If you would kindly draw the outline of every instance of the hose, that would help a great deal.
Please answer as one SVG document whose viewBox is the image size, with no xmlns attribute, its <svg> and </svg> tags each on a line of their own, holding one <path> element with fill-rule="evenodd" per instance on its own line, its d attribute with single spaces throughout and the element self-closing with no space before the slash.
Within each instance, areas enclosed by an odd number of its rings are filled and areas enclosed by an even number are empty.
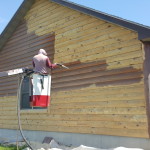
<svg viewBox="0 0 150 150">
<path fill-rule="evenodd" d="M 33 148 L 27 140 L 24 135 L 22 130 L 20 116 L 20 107 L 21 93 L 22 81 L 23 83 L 24 76 L 25 75 L 21 74 L 21 78 L 19 74 L 18 84 L 18 90 L 17 94 L 18 100 L 17 108 L 18 122 L 19 130 L 21 134 L 21 135 L 25 142 L 29 147 L 31 150 L 35 150 Z"/>
</svg>

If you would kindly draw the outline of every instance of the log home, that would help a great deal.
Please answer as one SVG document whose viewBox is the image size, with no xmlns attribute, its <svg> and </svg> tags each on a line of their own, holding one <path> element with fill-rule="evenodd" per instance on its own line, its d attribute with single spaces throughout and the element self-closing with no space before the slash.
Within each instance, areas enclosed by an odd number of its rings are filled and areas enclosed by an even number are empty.
<svg viewBox="0 0 150 150">
<path fill-rule="evenodd" d="M 46 136 L 50 136 L 63 143 L 77 145 L 84 144 L 90 146 L 94 146 L 102 148 L 109 148 L 118 146 L 137 147 L 147 149 L 150 147 L 150 111 L 149 98 L 148 77 L 150 70 L 150 27 L 142 25 L 113 16 L 64 0 L 25 0 L 0 36 L 0 72 L 23 67 L 32 67 L 32 57 L 37 53 L 40 48 L 44 48 L 47 52 L 52 62 L 58 62 L 66 65 L 71 69 L 67 70 L 58 68 L 52 71 L 51 105 L 46 109 L 21 109 L 21 117 L 22 127 L 26 134 L 27 138 L 41 141 Z M 0 137 L 15 137 L 18 128 L 17 115 L 17 88 L 18 76 L 0 78 Z"/>
</svg>

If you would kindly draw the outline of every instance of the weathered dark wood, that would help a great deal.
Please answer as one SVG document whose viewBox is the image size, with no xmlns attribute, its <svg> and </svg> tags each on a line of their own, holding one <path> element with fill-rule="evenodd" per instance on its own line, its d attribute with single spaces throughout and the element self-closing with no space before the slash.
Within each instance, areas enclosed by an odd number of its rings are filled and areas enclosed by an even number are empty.
<svg viewBox="0 0 150 150">
<path fill-rule="evenodd" d="M 107 70 L 107 65 L 105 60 L 101 61 L 100 61 L 88 63 L 82 63 L 78 62 L 77 64 L 67 65 L 70 69 L 68 70 L 61 69 L 57 69 L 52 72 L 52 90 L 56 90 L 56 91 L 65 89 L 70 90 L 89 86 L 93 84 L 100 86 L 104 86 L 113 85 L 117 85 L 121 83 L 124 84 L 129 84 L 139 82 L 142 78 L 142 70 L 129 67 L 118 69 Z"/>
<path fill-rule="evenodd" d="M 47 0 L 41 0 L 36 2 L 20 24 L 12 35 L 7 41 L 0 53 L 0 72 L 18 67 L 32 67 L 32 57 L 37 53 L 40 48 L 45 48 L 52 62 L 62 63 L 71 69 L 65 69 L 59 68 L 52 71 L 52 81 L 51 104 L 47 111 L 43 113 L 31 112 L 30 110 L 24 111 L 22 120 L 23 124 L 23 129 L 30 130 L 36 130 L 56 132 L 64 132 L 98 134 L 133 137 L 148 138 L 146 108 L 144 91 L 143 72 L 143 61 L 142 44 L 138 39 L 138 33 L 98 19 L 61 6 Z M 0 128 L 17 129 L 16 112 L 16 108 L 14 104 L 17 100 L 17 76 L 0 79 L 0 98 L 1 102 L 0 117 Z M 26 117 L 24 116 L 29 116 L 29 124 Z M 42 120 L 42 123 L 38 120 Z"/>
<path fill-rule="evenodd" d="M 39 49 L 42 48 L 43 48 L 47 51 L 48 55 L 51 59 L 52 63 L 53 62 L 54 56 L 54 46 L 55 36 L 54 32 L 40 36 L 38 36 L 33 33 L 27 34 L 27 31 L 26 22 L 23 22 L 14 33 L 12 37 L 8 40 L 8 43 L 4 47 L 0 57 L 0 71 L 5 71 L 17 68 L 32 67 L 32 57 L 36 54 L 37 54 Z M 3 79 L 0 79 L 1 86 L 0 89 L 0 96 L 11 95 L 16 95 L 17 91 L 17 87 L 18 81 L 17 77 L 5 78 L 4 79 L 4 75 L 6 75 L 6 72 L 2 73 L 1 72 L 0 76 L 3 76 Z"/>
</svg>

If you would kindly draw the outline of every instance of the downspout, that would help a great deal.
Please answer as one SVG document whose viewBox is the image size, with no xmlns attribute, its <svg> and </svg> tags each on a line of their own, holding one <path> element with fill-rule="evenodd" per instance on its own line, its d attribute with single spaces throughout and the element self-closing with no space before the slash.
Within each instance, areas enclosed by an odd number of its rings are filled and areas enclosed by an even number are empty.
<svg viewBox="0 0 150 150">
<path fill-rule="evenodd" d="M 150 139 L 150 90 L 149 86 L 150 88 L 149 82 L 150 84 L 150 75 L 149 77 L 150 73 L 150 42 L 143 42 L 144 51 L 145 55 L 144 57 L 145 57 L 143 66 L 144 68 L 143 72 L 144 74 L 144 81 L 145 89 L 146 105 L 147 120 L 148 122 L 148 134 Z"/>
</svg>

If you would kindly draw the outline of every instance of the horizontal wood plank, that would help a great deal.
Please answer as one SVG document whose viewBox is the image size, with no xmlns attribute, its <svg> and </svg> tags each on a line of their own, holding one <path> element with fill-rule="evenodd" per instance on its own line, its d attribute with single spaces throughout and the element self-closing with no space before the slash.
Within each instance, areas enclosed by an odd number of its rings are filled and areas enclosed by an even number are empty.
<svg viewBox="0 0 150 150">
<path fill-rule="evenodd" d="M 46 0 L 38 0 L 27 13 L 24 19 L 10 38 L 0 53 L 0 70 L 4 71 L 16 67 L 32 66 L 32 58 L 40 48 L 46 49 L 52 61 L 63 63 L 71 69 L 67 70 L 59 68 L 52 71 L 52 80 L 51 103 L 47 110 L 21 110 L 21 121 L 23 130 L 49 131 L 56 132 L 81 133 L 98 134 L 133 137 L 148 138 L 148 126 L 146 110 L 143 69 L 143 49 L 142 44 L 138 39 L 138 33 L 87 15 Z M 18 129 L 17 104 L 17 76 L 0 79 L 0 128 L 14 129 Z"/>
</svg>

